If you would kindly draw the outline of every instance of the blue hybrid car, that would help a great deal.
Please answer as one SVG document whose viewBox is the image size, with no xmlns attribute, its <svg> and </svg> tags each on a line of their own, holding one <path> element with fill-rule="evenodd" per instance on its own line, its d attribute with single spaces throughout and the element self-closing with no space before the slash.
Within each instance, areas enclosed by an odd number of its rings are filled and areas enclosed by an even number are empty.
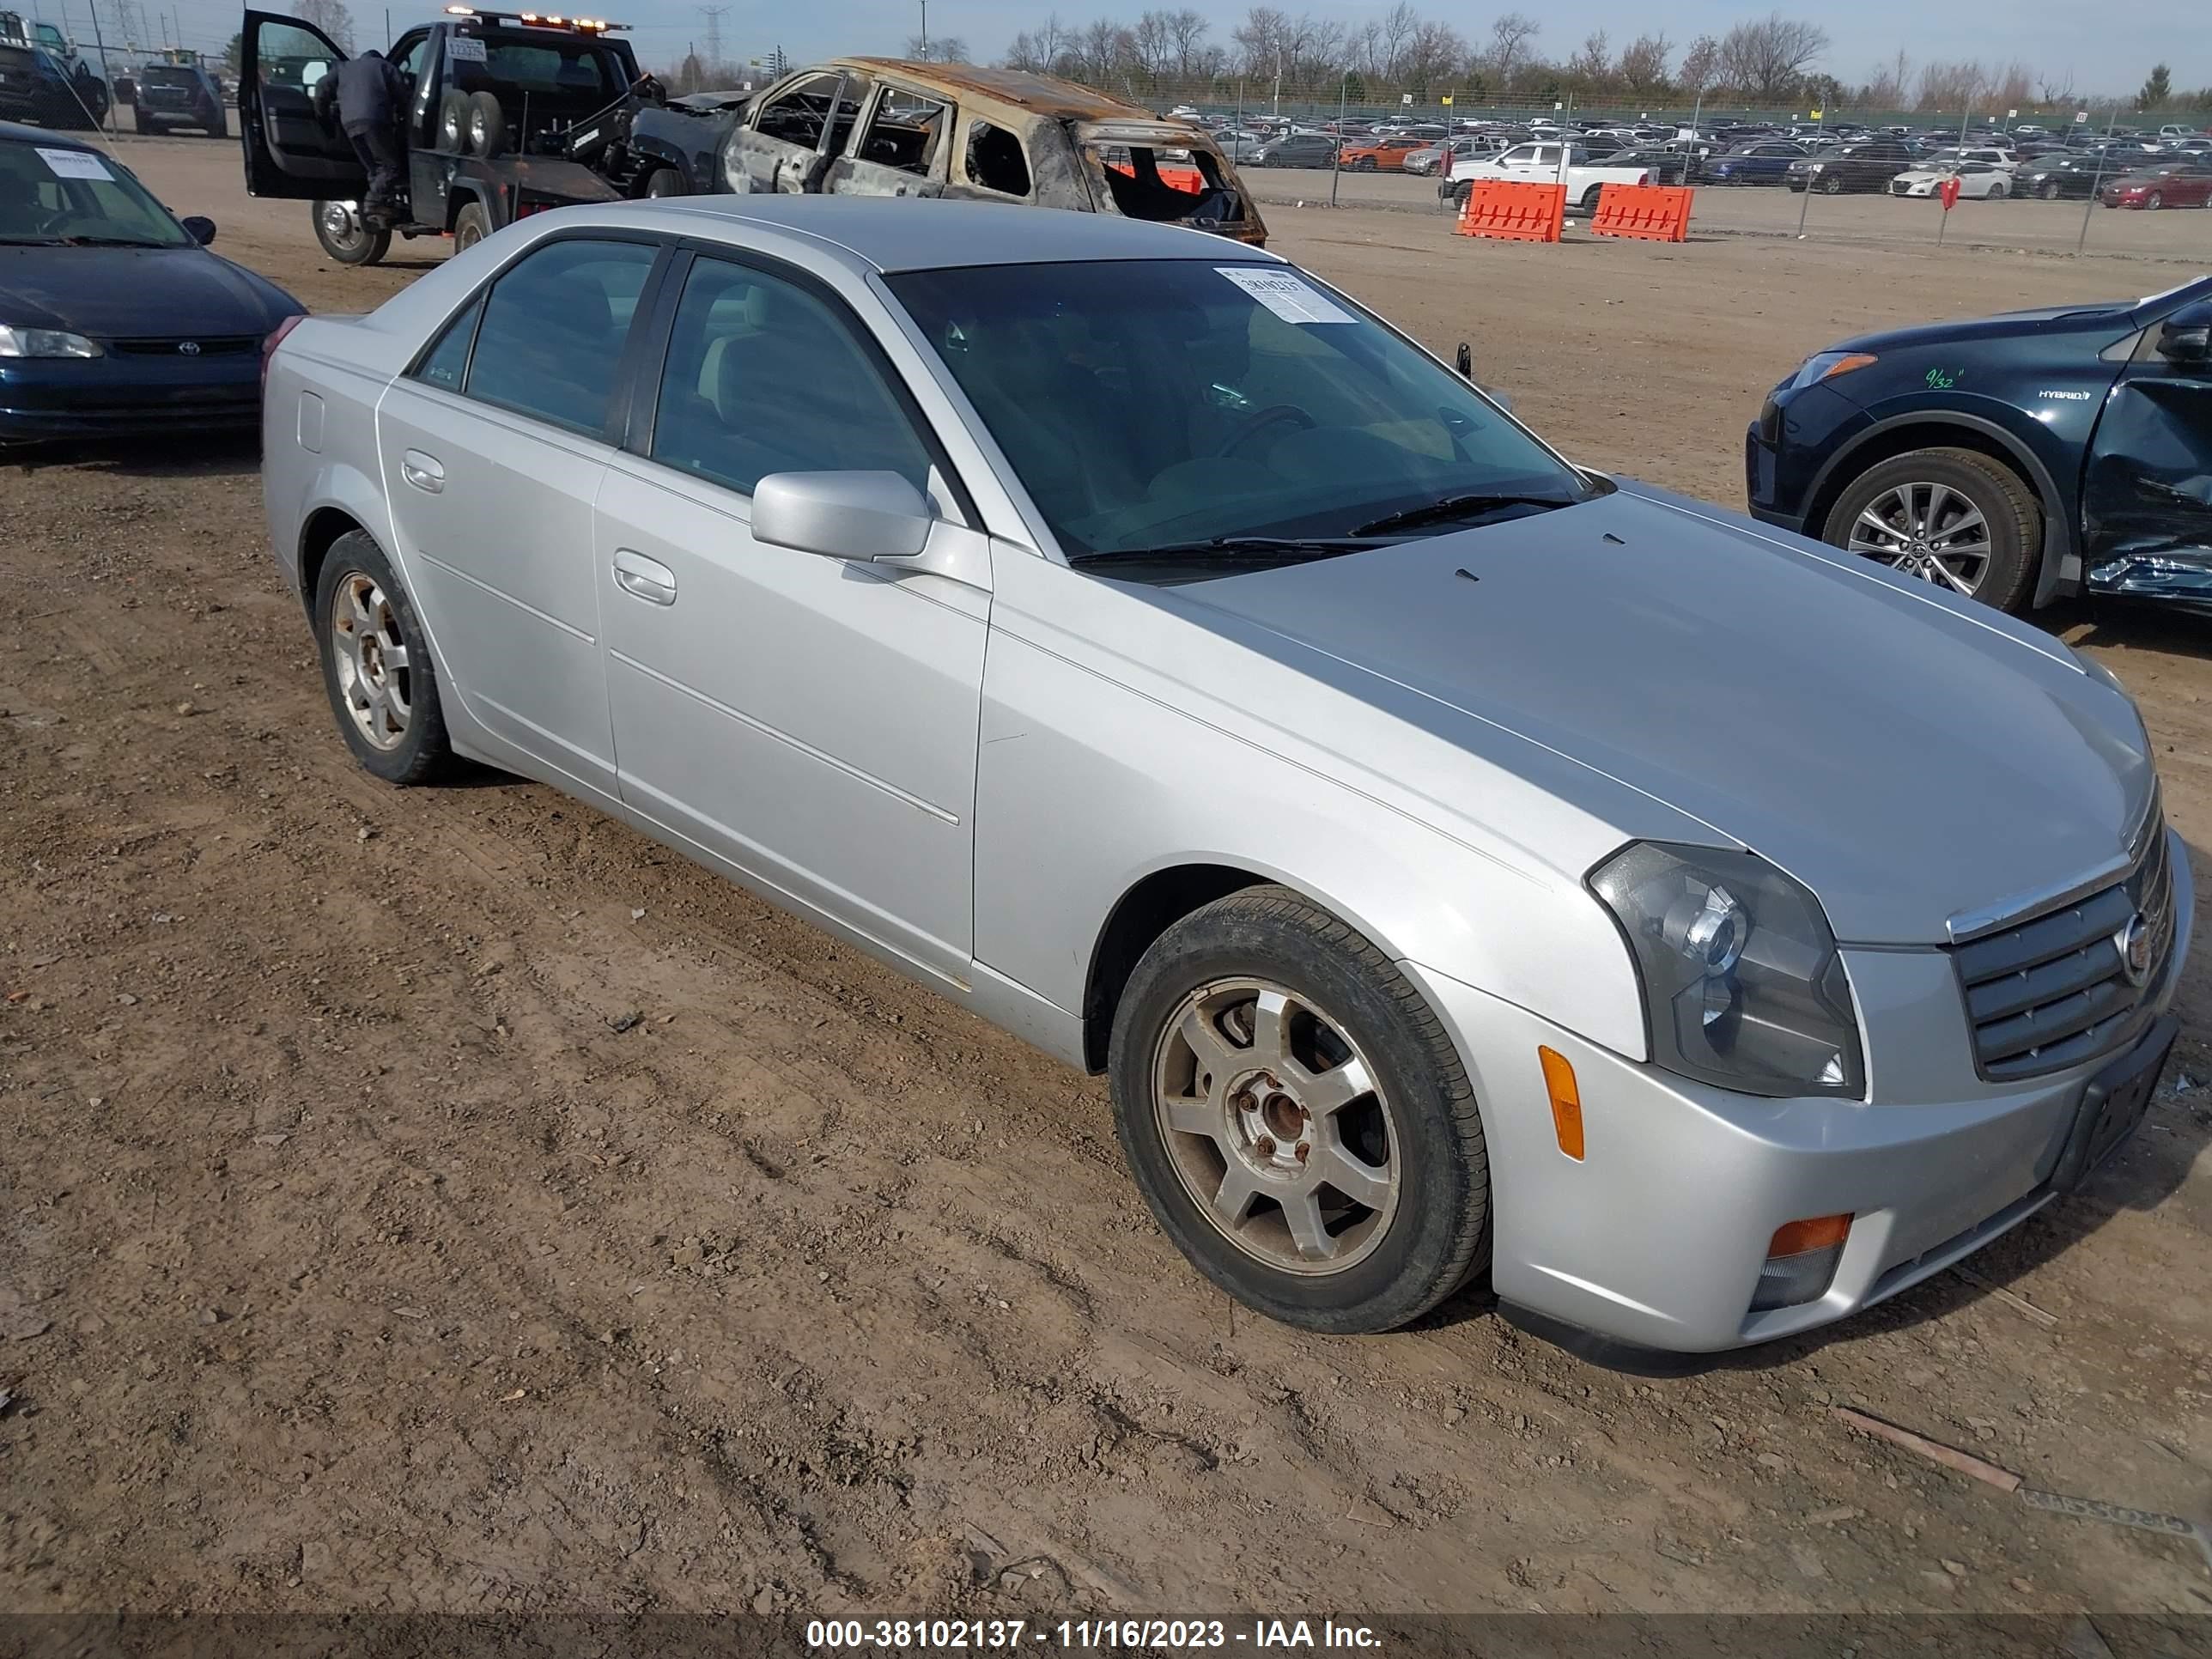
<svg viewBox="0 0 2212 1659">
<path fill-rule="evenodd" d="M 1745 439 L 1749 510 L 1760 520 L 1828 542 L 2016 614 L 2079 591 L 2154 599 L 2212 614 L 2212 275 L 2145 298 L 2046 308 L 1857 337 L 1809 358 L 1771 391 Z"/>
</svg>

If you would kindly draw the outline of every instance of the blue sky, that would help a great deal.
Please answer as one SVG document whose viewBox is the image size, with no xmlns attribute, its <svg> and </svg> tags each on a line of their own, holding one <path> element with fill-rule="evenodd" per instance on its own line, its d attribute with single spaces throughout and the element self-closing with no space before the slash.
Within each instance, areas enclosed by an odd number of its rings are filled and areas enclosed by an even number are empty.
<svg viewBox="0 0 2212 1659">
<path fill-rule="evenodd" d="M 1917 63 L 1933 58 L 2020 58 L 2038 70 L 2070 67 L 2077 89 L 2124 92 L 2137 87 L 2158 57 L 2167 58 L 2178 88 L 2212 85 L 2212 31 L 2206 30 L 2206 0 L 2138 0 L 2108 15 L 2078 0 L 2005 0 L 2004 3 L 1928 4 L 1925 0 L 1824 0 L 1783 9 L 1820 23 L 1833 40 L 1821 66 L 1846 82 L 1857 82 L 1903 45 Z M 799 60 L 853 52 L 896 53 L 921 21 L 917 0 L 847 0 L 805 9 L 732 0 L 721 22 L 726 52 L 764 52 L 777 44 Z M 1524 0 L 1473 8 L 1438 3 L 1422 6 L 1474 37 L 1485 31 L 1492 15 L 1513 5 L 1546 20 L 1540 44 L 1550 55 L 1565 56 L 1590 28 L 1607 27 L 1615 40 L 1660 26 L 1679 44 L 1700 32 L 1720 33 L 1740 17 L 1765 15 L 1773 3 L 1734 4 L 1698 0 L 1668 8 L 1642 0 L 1591 0 L 1560 11 Z M 928 10 L 932 34 L 960 36 L 982 61 L 996 59 L 1013 34 L 1054 9 L 1030 0 L 932 0 Z M 600 0 L 618 21 L 632 23 L 640 57 L 649 64 L 672 64 L 689 41 L 703 41 L 704 22 L 696 6 L 680 0 Z M 167 11 L 186 44 L 218 48 L 238 27 L 239 9 L 216 0 L 143 0 L 150 18 Z M 1340 17 L 1355 25 L 1389 9 L 1394 0 L 1286 0 L 1282 9 Z M 65 15 L 69 33 L 88 41 L 91 33 L 87 0 L 32 0 L 49 21 Z M 1063 20 L 1078 25 L 1102 14 L 1126 21 L 1145 8 L 1141 0 L 1121 6 L 1077 3 L 1057 8 Z M 1246 6 L 1238 0 L 1188 0 L 1215 21 L 1215 38 L 1224 42 Z M 383 32 L 384 7 L 351 0 L 364 44 Z M 390 9 L 394 28 L 434 15 L 439 6 L 417 0 Z M 115 0 L 102 0 L 102 25 L 111 27 Z M 270 10 L 283 10 L 285 0 L 261 0 Z"/>
</svg>

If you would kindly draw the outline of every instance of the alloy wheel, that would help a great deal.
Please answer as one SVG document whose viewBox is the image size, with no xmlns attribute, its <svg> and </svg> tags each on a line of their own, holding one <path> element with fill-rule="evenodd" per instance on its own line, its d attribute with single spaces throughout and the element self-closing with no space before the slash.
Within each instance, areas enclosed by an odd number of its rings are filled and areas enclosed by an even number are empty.
<svg viewBox="0 0 2212 1659">
<path fill-rule="evenodd" d="M 396 749 L 407 737 L 410 712 L 410 655 L 391 602 L 374 576 L 356 569 L 339 580 L 333 594 L 329 624 L 341 700 L 359 732 L 379 750 Z"/>
<path fill-rule="evenodd" d="M 1964 595 L 1975 594 L 1986 574 L 1991 553 L 1990 532 L 1984 514 L 1969 498 L 1947 484 L 1921 482 L 1902 483 L 1884 491 L 1863 508 L 1852 526 L 1850 550 L 1878 560 L 1902 574 L 1948 586 Z"/>
<path fill-rule="evenodd" d="M 1215 1230 L 1239 1249 L 1276 1270 L 1307 1275 L 1342 1273 L 1367 1258 L 1382 1241 L 1397 1209 L 1401 1186 L 1397 1125 L 1375 1073 L 1337 1021 L 1308 999 L 1267 980 L 1238 979 L 1210 982 L 1187 994 L 1164 1030 L 1152 1066 L 1154 1106 L 1161 1139 L 1184 1189 Z"/>
</svg>

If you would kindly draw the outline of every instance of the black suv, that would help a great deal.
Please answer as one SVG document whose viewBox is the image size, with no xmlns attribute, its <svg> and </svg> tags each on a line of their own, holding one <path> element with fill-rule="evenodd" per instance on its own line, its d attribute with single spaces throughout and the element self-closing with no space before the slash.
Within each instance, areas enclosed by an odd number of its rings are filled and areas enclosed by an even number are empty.
<svg viewBox="0 0 2212 1659">
<path fill-rule="evenodd" d="M 1899 571 L 2016 613 L 2075 591 L 2154 598 L 2212 615 L 2212 276 L 2141 300 L 2054 307 L 1859 337 L 1811 357 L 1771 392 L 1745 442 L 1749 507 L 1754 517 L 1877 560 Z"/>
<path fill-rule="evenodd" d="M 197 128 L 212 137 L 229 137 L 228 107 L 217 82 L 205 68 L 195 65 L 152 64 L 142 69 L 137 78 L 133 106 L 137 131 L 142 134 L 154 134 L 179 127 Z"/>
<path fill-rule="evenodd" d="M 1829 194 L 1853 191 L 1886 191 L 1892 178 L 1918 165 L 1911 150 L 1905 143 L 1885 139 L 1872 139 L 1844 145 L 1838 149 L 1790 164 L 1784 179 L 1792 191 L 1813 189 Z"/>
</svg>

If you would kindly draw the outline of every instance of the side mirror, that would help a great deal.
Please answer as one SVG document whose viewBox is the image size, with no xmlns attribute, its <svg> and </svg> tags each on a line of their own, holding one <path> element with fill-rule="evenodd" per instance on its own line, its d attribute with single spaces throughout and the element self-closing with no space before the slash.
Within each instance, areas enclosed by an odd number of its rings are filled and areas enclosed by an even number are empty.
<svg viewBox="0 0 2212 1659">
<path fill-rule="evenodd" d="M 2200 301 L 2184 307 L 2171 315 L 2161 326 L 2155 349 L 2172 364 L 2196 368 L 2212 363 L 2212 301 Z"/>
<path fill-rule="evenodd" d="M 862 562 L 908 560 L 921 554 L 935 518 L 925 496 L 902 477 L 890 471 L 784 472 L 761 478 L 752 492 L 751 532 L 757 542 L 839 559 Z"/>
<path fill-rule="evenodd" d="M 191 216 L 180 221 L 182 227 L 199 246 L 205 246 L 211 245 L 216 237 L 217 228 L 214 221 L 204 216 Z"/>
</svg>

